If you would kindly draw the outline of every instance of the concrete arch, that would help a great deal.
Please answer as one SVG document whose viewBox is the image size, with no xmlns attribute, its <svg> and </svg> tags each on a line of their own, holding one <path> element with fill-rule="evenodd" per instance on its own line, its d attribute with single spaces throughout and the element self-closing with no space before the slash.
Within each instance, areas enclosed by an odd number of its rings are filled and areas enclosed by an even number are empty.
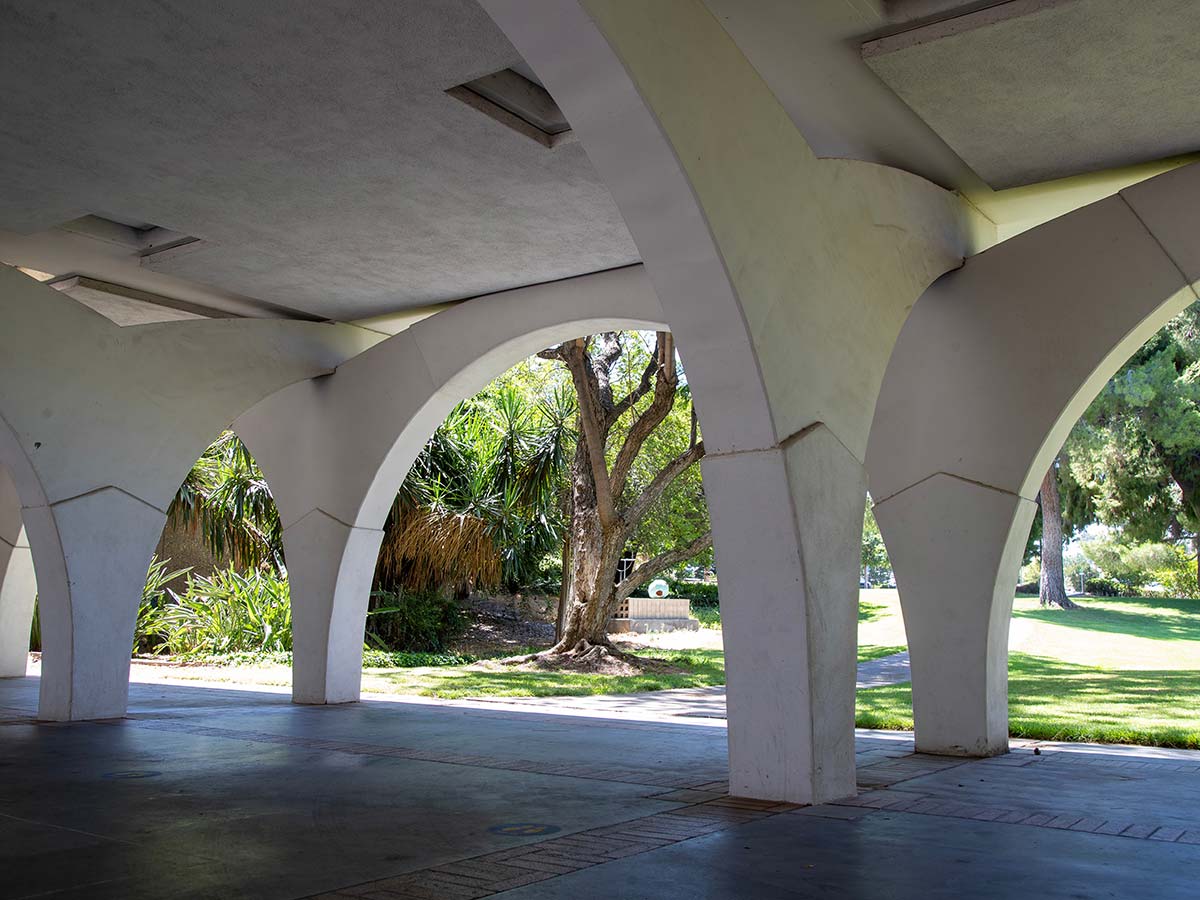
<svg viewBox="0 0 1200 900">
<path fill-rule="evenodd" d="M 30 624 L 37 590 L 31 551 L 22 521 L 20 500 L 13 480 L 5 466 L 0 465 L 0 677 L 22 677 L 26 671 L 29 645 Z M 6 427 L 0 422 L 0 429 Z"/>
<path fill-rule="evenodd" d="M 251 449 L 270 482 L 281 515 L 293 610 L 294 636 L 294 700 L 305 703 L 337 703 L 358 700 L 361 678 L 362 641 L 369 592 L 386 517 L 399 487 L 420 450 L 455 405 L 518 362 L 555 343 L 601 330 L 667 328 L 660 304 L 642 266 L 635 266 L 472 299 L 424 320 L 339 367 L 333 376 L 295 384 L 257 404 L 234 423 L 234 428 Z"/>
<path fill-rule="evenodd" d="M 61 721 L 124 715 L 133 625 L 146 570 L 165 519 L 165 512 L 182 478 L 210 439 L 249 404 L 291 382 L 328 371 L 377 340 L 377 336 L 352 327 L 277 320 L 202 320 L 121 328 L 63 294 L 7 266 L 0 266 L 0 407 L 0 461 L 10 473 L 37 573 L 44 649 L 39 716 Z"/>
<path fill-rule="evenodd" d="M 1140 345 L 1197 296 L 1195 285 L 1200 275 L 1200 165 L 1166 173 L 995 246 L 936 282 L 915 305 L 889 363 L 872 430 L 867 461 L 876 516 L 889 548 L 900 590 L 911 653 L 918 747 L 927 751 L 973 755 L 1007 750 L 1007 639 L 1013 592 L 1040 482 L 1071 428 L 1101 388 Z"/>
<path fill-rule="evenodd" d="M 480 1 L 555 97 L 623 213 L 670 321 L 703 412 L 708 453 L 703 466 L 722 584 L 732 790 L 739 795 L 808 802 L 849 795 L 855 791 L 853 744 L 856 569 L 866 481 L 863 465 L 869 428 L 886 359 L 910 307 L 926 286 L 995 232 L 956 197 L 909 173 L 883 166 L 817 158 L 759 74 L 704 4 L 690 0 L 637 4 L 600 0 L 533 5 L 516 0 Z"/>
</svg>

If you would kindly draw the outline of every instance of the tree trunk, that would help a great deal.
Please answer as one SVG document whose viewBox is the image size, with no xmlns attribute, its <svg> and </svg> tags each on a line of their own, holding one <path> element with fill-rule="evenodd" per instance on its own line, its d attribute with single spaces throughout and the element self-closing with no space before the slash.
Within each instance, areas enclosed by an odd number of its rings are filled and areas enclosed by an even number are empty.
<svg viewBox="0 0 1200 900">
<path fill-rule="evenodd" d="M 617 584 L 619 566 L 626 543 L 640 521 L 677 476 L 704 457 L 704 447 L 693 419 L 690 447 L 665 465 L 632 499 L 624 496 L 629 477 L 642 446 L 672 410 L 680 383 L 671 334 L 659 332 L 655 350 L 636 387 L 619 402 L 612 394 L 612 371 L 623 350 L 618 333 L 607 333 L 567 342 L 539 353 L 542 358 L 559 360 L 570 371 L 578 402 L 578 436 L 572 461 L 568 540 L 564 547 L 564 579 L 555 646 L 537 657 L 568 655 L 588 662 L 605 653 L 620 654 L 608 640 L 608 626 L 622 599 L 655 574 L 711 547 L 711 530 L 685 546 L 651 557 Z M 609 469 L 607 455 L 609 435 L 619 419 L 628 412 L 634 416 Z M 639 399 L 650 396 L 648 405 L 637 407 Z M 588 349 L 594 339 L 595 351 Z"/>
<path fill-rule="evenodd" d="M 622 529 L 604 527 L 598 510 L 594 476 L 585 439 L 580 435 L 572 465 L 572 513 L 570 523 L 570 540 L 573 550 L 570 565 L 570 586 L 563 627 L 557 643 L 552 652 L 570 652 L 586 642 L 585 647 L 593 645 L 608 646 L 607 627 L 617 605 L 615 587 L 617 570 L 624 544 Z"/>
<path fill-rule="evenodd" d="M 1063 536 L 1060 500 L 1056 476 L 1057 466 L 1052 464 L 1043 480 L 1040 494 L 1043 526 L 1041 546 L 1040 604 L 1045 607 L 1056 605 L 1064 609 L 1072 609 L 1077 607 L 1067 596 L 1064 586 L 1063 559 Z"/>
</svg>

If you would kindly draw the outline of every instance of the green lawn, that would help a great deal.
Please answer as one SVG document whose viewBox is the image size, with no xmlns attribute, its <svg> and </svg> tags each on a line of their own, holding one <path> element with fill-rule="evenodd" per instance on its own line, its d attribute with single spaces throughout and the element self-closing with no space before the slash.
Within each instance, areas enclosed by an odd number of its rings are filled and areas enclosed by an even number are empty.
<svg viewBox="0 0 1200 900">
<path fill-rule="evenodd" d="M 1058 740 L 1156 744 L 1164 746 L 1200 748 L 1200 601 L 1141 598 L 1084 599 L 1076 611 L 1043 610 L 1034 598 L 1016 598 L 1010 643 L 1009 690 L 1010 731 L 1014 736 Z M 858 692 L 857 724 L 861 727 L 912 728 L 911 687 L 908 683 Z"/>
<path fill-rule="evenodd" d="M 484 696 L 578 696 L 653 691 L 674 688 L 700 687 L 724 684 L 724 656 L 720 650 L 665 651 L 652 649 L 638 652 L 642 656 L 660 659 L 684 671 L 678 674 L 653 674 L 634 676 L 615 676 L 455 666 L 380 670 L 364 670 L 364 689 L 391 693 L 428 696 L 449 699 Z"/>
<path fill-rule="evenodd" d="M 1200 748 L 1200 601 L 1114 598 L 1081 600 L 1082 608 L 1075 611 L 1043 610 L 1034 598 L 1016 598 L 1011 626 L 1010 655 L 1010 723 L 1013 736 L 1044 739 L 1161 744 L 1165 746 Z M 647 650 L 643 654 L 668 661 L 683 673 L 621 677 L 530 671 L 500 671 L 461 666 L 366 670 L 364 686 L 370 690 L 441 697 L 582 695 L 633 692 L 723 684 L 724 662 L 721 650 Z M 880 658 L 902 650 L 907 645 L 896 591 L 872 590 L 861 592 L 858 661 Z M 858 692 L 857 724 L 861 727 L 912 729 L 911 690 L 908 683 Z M 721 627 L 718 609 L 692 610 L 706 627 Z"/>
</svg>

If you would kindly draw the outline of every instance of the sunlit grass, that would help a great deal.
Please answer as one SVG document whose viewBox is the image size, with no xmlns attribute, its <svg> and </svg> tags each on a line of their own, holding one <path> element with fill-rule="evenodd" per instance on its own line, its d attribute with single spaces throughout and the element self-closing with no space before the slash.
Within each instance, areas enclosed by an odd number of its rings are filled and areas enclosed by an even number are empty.
<svg viewBox="0 0 1200 900">
<path fill-rule="evenodd" d="M 421 668 L 371 671 L 365 679 L 367 689 L 392 693 L 453 699 L 486 696 L 530 697 L 545 696 L 579 696 L 654 691 L 675 688 L 705 687 L 724 683 L 724 656 L 720 650 L 696 650 L 678 651 L 638 649 L 637 655 L 661 660 L 683 671 L 679 673 L 620 676 L 512 669 L 460 667 Z"/>
<path fill-rule="evenodd" d="M 857 658 L 858 662 L 864 662 L 882 658 L 898 653 L 906 649 L 906 647 L 902 645 L 881 646 L 875 645 L 867 645 L 859 644 Z"/>
<path fill-rule="evenodd" d="M 1009 689 L 1010 732 L 1013 736 L 1047 740 L 1145 744 L 1200 749 L 1200 672 L 1173 670 L 1116 670 L 1085 666 L 1014 652 L 1010 656 Z M 913 727 L 910 683 L 858 691 L 856 724 L 860 727 L 909 729 Z"/>
</svg>

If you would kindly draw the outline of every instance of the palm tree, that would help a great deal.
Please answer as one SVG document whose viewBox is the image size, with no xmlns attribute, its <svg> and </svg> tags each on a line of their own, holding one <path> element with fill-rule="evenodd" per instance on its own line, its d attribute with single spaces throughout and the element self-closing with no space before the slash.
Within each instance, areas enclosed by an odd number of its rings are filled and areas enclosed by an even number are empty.
<svg viewBox="0 0 1200 900">
<path fill-rule="evenodd" d="M 266 567 L 283 574 L 282 528 L 277 510 L 264 476 L 244 443 L 231 431 L 225 431 L 205 451 L 187 475 L 168 511 L 168 520 L 174 526 L 200 531 L 205 544 L 218 560 L 228 560 L 239 568 Z"/>
<path fill-rule="evenodd" d="M 543 556 L 560 547 L 563 531 L 562 502 L 569 459 L 575 443 L 573 393 L 563 384 L 535 402 L 515 386 L 505 383 L 459 404 L 425 446 L 399 490 L 388 517 L 376 575 L 376 588 L 420 590 L 504 585 L 513 588 L 532 579 Z"/>
</svg>

